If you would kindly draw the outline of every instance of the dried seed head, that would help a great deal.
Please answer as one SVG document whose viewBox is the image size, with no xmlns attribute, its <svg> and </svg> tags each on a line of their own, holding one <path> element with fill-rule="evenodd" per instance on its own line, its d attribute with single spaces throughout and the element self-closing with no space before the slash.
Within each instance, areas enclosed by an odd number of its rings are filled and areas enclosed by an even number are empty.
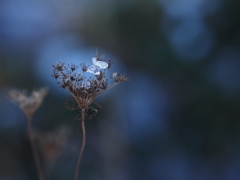
<svg viewBox="0 0 240 180">
<path fill-rule="evenodd" d="M 72 64 L 67 66 L 60 62 L 53 66 L 53 77 L 55 77 L 60 86 L 64 88 L 70 93 L 77 103 L 80 110 L 83 109 L 88 110 L 95 99 L 101 94 L 107 90 L 120 83 L 129 80 L 125 75 L 121 75 L 116 72 L 113 76 L 114 82 L 110 85 L 108 85 L 108 80 L 106 77 L 106 71 L 110 68 L 112 64 L 112 59 L 108 63 L 101 59 L 99 53 L 96 58 L 92 57 L 92 65 L 88 66 L 81 64 L 81 68 L 82 72 L 87 72 L 93 75 L 87 79 L 84 75 L 84 73 L 78 73 L 77 70 L 78 66 Z"/>
<path fill-rule="evenodd" d="M 116 81 L 114 82 L 121 83 L 119 82 L 129 81 L 130 79 L 129 78 L 124 75 L 126 74 L 120 74 L 116 72 L 112 74 L 112 78 Z"/>
<path fill-rule="evenodd" d="M 69 66 L 72 72 L 76 70 L 78 66 L 74 65 L 75 64 L 70 64 Z"/>
<path fill-rule="evenodd" d="M 48 90 L 47 88 L 43 88 L 34 91 L 28 96 L 26 91 L 13 90 L 9 91 L 8 96 L 10 99 L 12 101 L 18 105 L 23 111 L 27 117 L 32 117 L 37 109 L 38 109 L 46 95 Z"/>
<path fill-rule="evenodd" d="M 63 71 L 64 69 L 63 70 L 64 63 L 60 61 L 54 66 L 54 65 L 51 66 L 59 71 Z"/>
</svg>

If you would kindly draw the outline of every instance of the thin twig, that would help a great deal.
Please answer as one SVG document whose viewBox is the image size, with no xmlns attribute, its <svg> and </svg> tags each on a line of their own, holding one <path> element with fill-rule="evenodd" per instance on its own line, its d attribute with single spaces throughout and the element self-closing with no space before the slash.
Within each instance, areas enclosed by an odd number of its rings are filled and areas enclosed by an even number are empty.
<svg viewBox="0 0 240 180">
<path fill-rule="evenodd" d="M 41 167 L 40 160 L 37 150 L 37 147 L 34 139 L 32 127 L 32 119 L 29 115 L 27 118 L 28 124 L 28 134 L 31 147 L 34 158 L 37 171 L 38 177 L 39 180 L 44 180 L 43 172 Z"/>
<path fill-rule="evenodd" d="M 85 109 L 82 109 L 81 114 L 81 119 L 82 135 L 82 144 L 80 152 L 77 163 L 76 167 L 75 176 L 74 180 L 78 180 L 79 169 L 81 161 L 85 147 L 86 141 L 86 134 L 84 121 L 85 119 Z"/>
</svg>

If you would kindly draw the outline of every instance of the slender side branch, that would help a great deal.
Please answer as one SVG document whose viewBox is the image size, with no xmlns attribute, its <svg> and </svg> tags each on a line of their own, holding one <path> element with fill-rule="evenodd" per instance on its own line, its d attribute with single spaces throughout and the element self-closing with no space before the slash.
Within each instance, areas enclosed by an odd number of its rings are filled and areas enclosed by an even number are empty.
<svg viewBox="0 0 240 180">
<path fill-rule="evenodd" d="M 27 118 L 28 124 L 28 135 L 32 151 L 34 158 L 37 171 L 38 177 L 39 180 L 44 180 L 43 172 L 41 167 L 40 160 L 37 150 L 37 147 L 34 139 L 32 127 L 32 118 L 28 116 Z"/>
<path fill-rule="evenodd" d="M 85 109 L 82 109 L 81 114 L 81 119 L 82 135 L 82 144 L 80 152 L 77 163 L 76 167 L 75 176 L 74 180 L 78 180 L 79 169 L 81 161 L 85 147 L 86 141 L 86 134 L 84 120 L 85 122 Z"/>
</svg>

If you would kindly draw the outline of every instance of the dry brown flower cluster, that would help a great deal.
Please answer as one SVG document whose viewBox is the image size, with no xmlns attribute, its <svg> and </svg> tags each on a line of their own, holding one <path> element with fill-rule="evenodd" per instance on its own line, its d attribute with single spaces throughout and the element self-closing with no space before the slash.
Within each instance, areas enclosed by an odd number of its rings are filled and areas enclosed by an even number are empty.
<svg viewBox="0 0 240 180">
<path fill-rule="evenodd" d="M 82 144 L 77 163 L 76 168 L 74 180 L 78 180 L 78 177 L 80 164 L 85 147 L 86 141 L 86 134 L 84 121 L 88 110 L 93 108 L 90 106 L 98 96 L 106 91 L 122 82 L 130 80 L 124 74 L 120 74 L 115 71 L 110 78 L 113 78 L 113 83 L 109 84 L 109 80 L 106 76 L 108 70 L 111 66 L 114 61 L 109 59 L 107 63 L 98 53 L 97 56 L 92 58 L 92 63 L 94 64 L 88 66 L 84 64 L 80 64 L 81 70 L 80 74 L 78 71 L 79 65 L 70 64 L 66 65 L 64 62 L 59 62 L 55 65 L 53 65 L 53 76 L 57 81 L 60 86 L 68 91 L 76 102 L 77 103 L 77 107 L 81 112 L 82 141 Z M 85 73 L 89 73 L 92 75 L 88 79 L 85 75 Z"/>
<path fill-rule="evenodd" d="M 108 60 L 108 63 L 97 54 L 97 58 L 92 58 L 93 65 L 88 66 L 84 64 L 82 64 L 79 66 L 72 64 L 66 64 L 62 62 L 59 62 L 55 65 L 53 65 L 53 76 L 57 81 L 60 86 L 65 89 L 70 93 L 77 103 L 80 110 L 88 110 L 91 104 L 98 96 L 111 88 L 116 85 L 122 82 L 129 80 L 125 75 L 126 74 L 113 73 L 111 77 L 114 81 L 113 83 L 109 85 L 109 81 L 106 75 L 108 70 L 111 66 L 114 60 Z M 86 79 L 85 73 L 89 73 L 93 75 L 90 78 Z M 81 67 L 81 73 L 77 72 L 77 68 Z"/>
<path fill-rule="evenodd" d="M 27 118 L 27 126 L 28 136 L 30 143 L 33 155 L 35 160 L 35 164 L 37 169 L 38 177 L 39 180 L 44 180 L 44 178 L 43 171 L 41 166 L 40 159 L 38 152 L 37 147 L 33 133 L 32 124 L 32 118 L 37 109 L 39 108 L 43 101 L 43 100 L 47 94 L 48 90 L 47 88 L 42 88 L 38 90 L 34 90 L 31 94 L 28 95 L 28 92 L 25 90 L 19 91 L 21 90 L 13 90 L 9 91 L 8 96 L 10 100 L 18 105 L 22 110 L 26 116 Z"/>
<path fill-rule="evenodd" d="M 26 116 L 31 118 L 34 114 L 37 109 L 38 109 L 42 102 L 44 98 L 47 94 L 48 90 L 47 88 L 42 88 L 38 90 L 35 90 L 29 95 L 28 96 L 28 92 L 24 90 L 20 91 L 21 90 L 13 90 L 9 91 L 8 96 L 10 99 L 12 101 L 18 105 L 22 110 Z"/>
</svg>

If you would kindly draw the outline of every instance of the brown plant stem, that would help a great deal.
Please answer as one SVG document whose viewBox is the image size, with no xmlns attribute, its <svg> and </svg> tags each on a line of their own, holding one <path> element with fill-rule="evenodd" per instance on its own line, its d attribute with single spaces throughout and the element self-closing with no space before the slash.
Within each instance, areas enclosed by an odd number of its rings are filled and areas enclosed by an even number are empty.
<svg viewBox="0 0 240 180">
<path fill-rule="evenodd" d="M 86 141 L 86 134 L 84 121 L 85 119 L 85 109 L 82 109 L 81 114 L 81 120 L 82 136 L 82 144 L 80 152 L 77 163 L 76 167 L 75 176 L 74 180 L 78 180 L 79 169 L 81 161 L 85 147 Z"/>
<path fill-rule="evenodd" d="M 28 129 L 27 127 L 28 135 L 32 151 L 34 158 L 35 163 L 37 171 L 38 177 L 39 180 L 44 180 L 43 172 L 41 167 L 40 160 L 37 150 L 37 147 L 34 139 L 32 127 L 32 119 L 29 115 L 27 118 L 28 124 Z"/>
</svg>

